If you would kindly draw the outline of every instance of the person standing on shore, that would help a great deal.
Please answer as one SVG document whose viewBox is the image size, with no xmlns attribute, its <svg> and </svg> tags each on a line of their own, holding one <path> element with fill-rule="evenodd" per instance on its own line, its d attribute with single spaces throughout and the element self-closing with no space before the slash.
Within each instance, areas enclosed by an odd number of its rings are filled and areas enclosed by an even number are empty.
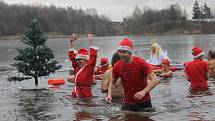
<svg viewBox="0 0 215 121">
<path fill-rule="evenodd" d="M 112 78 L 111 82 L 114 86 L 116 83 L 118 78 L 121 78 L 124 91 L 123 104 L 121 109 L 124 111 L 146 111 L 147 109 L 151 110 L 152 109 L 151 98 L 149 93 L 159 82 L 156 75 L 152 71 L 148 65 L 145 60 L 139 57 L 132 55 L 133 47 L 133 42 L 125 37 L 120 43 L 117 49 L 120 56 L 121 60 L 116 63 L 113 68 L 112 73 Z M 112 97 L 111 93 L 109 93 L 106 98 L 106 101 L 110 103 L 112 102 Z M 110 84 L 110 88 L 107 89 L 111 92 L 112 88 Z M 152 82 L 149 83 L 147 82 L 147 78 Z"/>
<path fill-rule="evenodd" d="M 88 37 L 90 45 L 90 53 L 88 56 L 88 50 L 83 48 L 79 49 L 78 52 L 77 54 L 77 52 L 74 48 L 73 42 L 78 39 L 78 36 L 73 34 L 70 40 L 70 49 L 68 54 L 73 66 L 74 70 L 74 75 L 75 73 L 74 80 L 75 86 L 72 90 L 72 97 L 80 98 L 91 97 L 92 95 L 91 86 L 93 83 L 94 70 L 96 63 L 97 54 L 98 48 L 95 46 L 93 46 L 94 35 L 92 34 L 88 34 Z"/>
</svg>

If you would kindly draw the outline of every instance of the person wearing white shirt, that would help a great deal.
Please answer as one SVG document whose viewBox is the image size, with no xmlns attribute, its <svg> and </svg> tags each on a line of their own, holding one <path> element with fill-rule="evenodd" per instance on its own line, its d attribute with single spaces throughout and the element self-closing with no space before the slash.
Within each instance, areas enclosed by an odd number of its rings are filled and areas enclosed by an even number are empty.
<svg viewBox="0 0 215 121">
<path fill-rule="evenodd" d="M 155 42 L 153 43 L 152 43 L 151 47 L 151 51 L 149 59 L 146 61 L 150 64 L 155 65 L 161 65 L 161 64 L 164 59 L 168 59 L 170 62 L 169 56 L 168 58 L 167 53 L 165 50 L 164 52 L 160 45 L 156 42 Z"/>
</svg>

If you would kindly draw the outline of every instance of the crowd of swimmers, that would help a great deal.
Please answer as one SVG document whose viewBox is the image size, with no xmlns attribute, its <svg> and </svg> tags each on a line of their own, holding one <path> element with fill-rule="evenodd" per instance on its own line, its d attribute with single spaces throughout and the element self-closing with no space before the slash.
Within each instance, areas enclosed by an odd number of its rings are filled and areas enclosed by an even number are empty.
<svg viewBox="0 0 215 121">
<path fill-rule="evenodd" d="M 112 98 L 119 97 L 123 97 L 121 110 L 126 111 L 150 111 L 152 108 L 150 93 L 149 92 L 159 84 L 158 76 L 163 77 L 172 77 L 173 72 L 170 68 L 171 61 L 167 54 L 161 47 L 157 42 L 152 42 L 151 47 L 151 52 L 148 61 L 140 57 L 133 55 L 133 44 L 132 40 L 126 38 L 120 41 L 117 50 L 113 55 L 111 59 L 111 63 L 110 65 L 107 58 L 100 58 L 100 66 L 96 66 L 98 47 L 94 43 L 95 38 L 93 34 L 88 34 L 89 44 L 89 54 L 88 49 L 82 48 L 78 50 L 75 50 L 74 41 L 78 40 L 80 36 L 73 34 L 70 39 L 70 44 L 69 57 L 72 63 L 72 66 L 74 70 L 74 74 L 68 77 L 68 81 L 74 82 L 76 84 L 72 90 L 72 97 L 79 98 L 85 98 L 93 96 L 91 88 L 92 84 L 96 83 L 96 80 L 101 80 L 101 93 L 107 93 L 105 100 L 109 103 L 112 103 Z M 202 48 L 198 47 L 194 47 L 191 52 L 193 56 L 193 61 L 187 62 L 184 64 L 185 66 L 184 70 L 186 78 L 191 84 L 191 89 L 202 88 L 208 88 L 208 80 L 210 77 L 215 78 L 215 51 L 209 51 L 207 61 L 204 60 L 204 52 Z M 152 69 L 150 65 L 159 65 L 160 68 L 156 69 Z"/>
</svg>

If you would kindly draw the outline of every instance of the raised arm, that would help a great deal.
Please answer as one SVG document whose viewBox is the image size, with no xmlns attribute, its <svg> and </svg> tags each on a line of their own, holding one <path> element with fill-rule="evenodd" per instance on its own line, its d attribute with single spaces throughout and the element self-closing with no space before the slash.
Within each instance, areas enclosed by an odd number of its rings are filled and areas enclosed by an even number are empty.
<svg viewBox="0 0 215 121">
<path fill-rule="evenodd" d="M 78 39 L 79 35 L 75 35 L 74 32 L 70 38 L 70 48 L 74 48 L 73 42 Z"/>
<path fill-rule="evenodd" d="M 89 33 L 88 36 L 90 46 L 95 46 L 95 41 L 94 43 L 95 39 L 95 36 L 93 34 Z"/>
<path fill-rule="evenodd" d="M 74 34 L 74 32 L 72 36 L 71 36 L 69 41 L 70 41 L 69 49 L 69 53 L 68 54 L 69 58 L 72 62 L 73 67 L 74 69 L 77 65 L 75 61 L 76 53 L 76 51 L 74 47 L 73 42 L 78 39 L 79 36 Z"/>
<path fill-rule="evenodd" d="M 96 47 L 94 43 L 95 39 L 93 34 L 88 34 L 88 36 L 90 47 L 90 57 L 88 63 L 92 66 L 90 67 L 94 67 L 92 68 L 93 70 L 96 64 L 96 62 L 98 49 L 97 45 Z"/>
</svg>

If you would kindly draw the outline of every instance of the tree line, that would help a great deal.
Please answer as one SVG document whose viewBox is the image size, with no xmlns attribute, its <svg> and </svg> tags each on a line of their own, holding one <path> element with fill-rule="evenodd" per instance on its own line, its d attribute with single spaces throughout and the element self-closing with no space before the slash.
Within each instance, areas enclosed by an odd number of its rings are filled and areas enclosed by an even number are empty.
<svg viewBox="0 0 215 121">
<path fill-rule="evenodd" d="M 195 7 L 198 5 L 197 0 L 194 4 L 193 11 L 193 20 L 189 20 L 188 17 L 186 10 L 181 8 L 179 4 L 173 4 L 166 8 L 160 10 L 143 7 L 143 9 L 140 9 L 137 5 L 135 8 L 132 14 L 124 19 L 125 26 L 124 28 L 125 32 L 132 34 L 148 34 L 146 33 L 155 34 L 192 34 L 196 32 L 201 33 L 214 33 L 215 31 L 215 26 L 214 17 L 212 14 L 211 9 L 207 6 L 206 2 L 200 11 L 200 8 Z M 197 8 L 199 12 L 198 14 L 197 12 Z M 200 21 L 195 21 L 197 20 L 202 20 Z"/>
<path fill-rule="evenodd" d="M 127 17 L 128 18 L 124 18 L 124 22 L 126 26 L 125 25 L 125 30 L 132 34 L 153 33 L 161 33 L 165 31 L 171 30 L 174 28 L 179 28 L 183 26 L 187 26 L 185 25 L 185 21 L 187 18 L 187 16 L 185 12 L 181 8 L 178 4 L 173 4 L 168 7 L 170 8 L 159 10 L 153 9 L 145 7 L 141 10 L 138 6 L 136 6 L 132 15 Z"/>
<path fill-rule="evenodd" d="M 18 35 L 22 34 L 27 26 L 27 22 L 28 24 L 36 14 L 41 24 L 43 31 L 47 33 L 51 32 L 55 32 L 60 34 L 69 35 L 74 32 L 74 33 L 78 33 L 82 34 L 87 33 L 94 33 L 94 34 L 103 36 L 108 35 L 113 35 L 115 30 L 114 29 L 109 18 L 103 15 L 98 15 L 96 9 L 88 9 L 85 11 L 81 9 L 73 9 L 72 7 L 62 8 L 54 6 L 32 6 L 13 4 L 15 5 L 9 5 L 2 1 L 0 1 L 0 36 L 14 35 Z"/>
<path fill-rule="evenodd" d="M 194 5 L 193 6 L 193 15 L 192 19 L 196 21 L 204 21 L 209 20 L 209 21 L 213 20 L 214 16 L 212 14 L 210 6 L 209 8 L 208 6 L 205 2 L 203 6 L 200 6 L 198 2 L 199 1 L 195 1 Z"/>
<path fill-rule="evenodd" d="M 193 9 L 193 13 L 192 20 L 188 19 L 187 11 L 177 4 L 172 4 L 166 8 L 160 10 L 143 7 L 141 10 L 137 5 L 132 14 L 124 18 L 122 22 L 118 22 L 113 23 L 107 16 L 98 14 L 95 8 L 85 10 L 81 9 L 75 9 L 71 7 L 64 8 L 53 6 L 35 6 L 19 5 L 17 4 L 13 5 L 9 5 L 2 1 L 0 1 L 0 36 L 11 35 L 19 35 L 23 33 L 27 23 L 37 14 L 39 20 L 41 24 L 42 29 L 47 33 L 54 32 L 59 34 L 68 35 L 72 33 L 81 33 L 79 34 L 92 33 L 101 36 L 111 35 L 134 34 L 187 34 L 200 33 L 204 34 L 211 33 L 215 33 L 215 21 L 213 13 L 210 8 L 206 3 L 201 7 L 197 1 L 194 2 Z"/>
</svg>

